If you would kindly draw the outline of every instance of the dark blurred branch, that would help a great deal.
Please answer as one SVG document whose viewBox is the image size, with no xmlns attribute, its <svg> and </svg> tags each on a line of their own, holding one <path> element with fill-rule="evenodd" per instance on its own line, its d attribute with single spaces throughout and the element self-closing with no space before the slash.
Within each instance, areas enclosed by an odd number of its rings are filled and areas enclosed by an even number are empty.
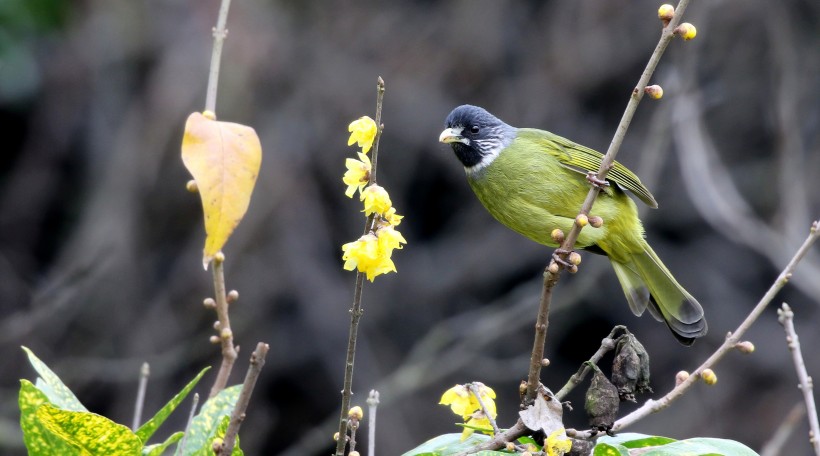
<svg viewBox="0 0 820 456">
<path fill-rule="evenodd" d="M 578 219 L 586 219 L 600 191 L 599 185 L 592 185 L 573 226 L 557 253 L 562 261 L 553 260 L 544 273 L 544 283 L 538 315 L 535 327 L 536 329 L 527 383 L 527 391 L 524 399 L 525 403 L 534 400 L 540 381 L 540 372 L 549 320 L 548 316 L 553 290 L 560 277 L 560 273 L 563 268 L 562 264 L 574 247 L 583 226 Z M 626 108 L 608 149 L 603 158 L 597 174 L 590 177 L 591 181 L 604 182 L 607 174 L 614 162 L 639 103 L 645 94 L 645 90 L 658 64 L 668 45 L 675 36 L 674 32 L 688 5 L 689 0 L 681 0 L 678 5 L 672 18 L 664 27 L 659 40 L 636 86 L 633 90 Z"/>
<path fill-rule="evenodd" d="M 805 404 L 802 401 L 795 404 L 783 420 L 770 438 L 763 446 L 759 454 L 761 456 L 779 456 L 784 446 L 789 440 L 792 434 L 802 419 L 806 412 Z"/>
<path fill-rule="evenodd" d="M 625 332 L 626 326 L 618 325 L 612 330 L 606 338 L 602 339 L 601 345 L 594 355 L 590 358 L 588 362 L 584 362 L 577 373 L 573 374 L 564 386 L 555 394 L 555 398 L 560 401 L 567 395 L 577 386 L 581 383 L 591 370 L 589 363 L 597 364 L 604 355 L 615 348 L 617 343 L 621 336 L 614 336 L 619 332 Z"/>
<path fill-rule="evenodd" d="M 231 0 L 222 0 L 216 26 L 213 30 L 214 44 L 211 59 L 208 84 L 207 88 L 205 110 L 215 113 L 215 109 L 217 94 L 217 90 L 220 68 L 222 48 L 228 32 L 225 27 L 230 6 Z"/>
<path fill-rule="evenodd" d="M 239 429 L 246 416 L 246 411 L 258 378 L 265 363 L 265 359 L 269 350 L 269 345 L 260 341 L 251 356 L 250 362 L 243 385 L 242 389 L 232 412 L 229 425 L 225 433 L 222 446 L 216 455 L 231 455 L 235 444 Z"/>
<path fill-rule="evenodd" d="M 616 421 L 613 426 L 612 430 L 617 432 L 645 417 L 666 408 L 679 398 L 694 385 L 703 370 L 716 365 L 724 355 L 734 348 L 744 334 L 759 317 L 776 295 L 788 282 L 801 259 L 805 256 L 820 234 L 820 220 L 813 222 L 809 235 L 803 243 L 769 289 L 746 318 L 733 333 L 729 334 L 721 346 L 685 380 L 678 384 L 669 392 L 658 400 L 649 400 L 636 410 Z"/>
<path fill-rule="evenodd" d="M 356 280 L 354 291 L 353 303 L 350 310 L 351 318 L 346 358 L 344 379 L 343 383 L 341 412 L 336 450 L 336 456 L 343 456 L 345 447 L 348 421 L 347 415 L 350 408 L 352 392 L 352 381 L 359 321 L 363 312 L 362 307 L 362 292 L 365 276 L 364 272 L 359 271 L 356 275 Z M 382 78 L 378 76 L 377 85 L 376 122 L 377 130 L 372 149 L 371 161 L 370 184 L 376 184 L 377 161 L 379 145 L 379 141 L 383 131 L 383 127 L 381 121 L 383 100 L 385 85 Z M 367 219 L 364 230 L 365 235 L 372 229 L 375 214 L 371 214 Z"/>
<path fill-rule="evenodd" d="M 221 344 L 222 360 L 219 371 L 209 394 L 209 398 L 216 396 L 227 384 L 233 366 L 239 353 L 233 343 L 233 335 L 230 323 L 228 308 L 228 302 L 225 285 L 224 270 L 224 255 L 219 252 L 215 257 L 212 263 L 215 292 L 215 308 L 218 318 L 217 326 L 218 338 Z"/>
<path fill-rule="evenodd" d="M 799 339 L 794 326 L 794 314 L 788 304 L 784 303 L 778 311 L 778 320 L 783 327 L 786 333 L 786 339 L 795 367 L 800 384 L 799 387 L 802 392 L 807 412 L 810 429 L 810 442 L 814 449 L 816 455 L 820 456 L 820 427 L 815 400 L 812 389 L 813 389 L 812 380 L 807 371 L 800 346 Z"/>
</svg>

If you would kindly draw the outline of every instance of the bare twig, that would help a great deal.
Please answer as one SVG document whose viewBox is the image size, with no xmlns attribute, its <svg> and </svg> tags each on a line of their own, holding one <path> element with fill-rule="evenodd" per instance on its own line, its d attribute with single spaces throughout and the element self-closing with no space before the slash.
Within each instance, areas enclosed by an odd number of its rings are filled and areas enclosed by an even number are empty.
<svg viewBox="0 0 820 456">
<path fill-rule="evenodd" d="M 187 439 L 197 408 L 199 400 L 199 393 L 194 393 L 192 400 L 192 404 L 186 424 L 184 435 L 179 445 L 179 454 L 185 454 L 185 447 Z"/>
<path fill-rule="evenodd" d="M 474 383 L 470 383 L 468 386 L 469 391 L 475 396 L 480 407 L 482 412 L 488 420 L 493 430 L 494 434 L 500 434 L 500 429 L 499 429 L 495 419 L 489 412 L 482 398 L 478 387 Z"/>
<path fill-rule="evenodd" d="M 368 456 L 375 456 L 375 443 L 376 421 L 376 415 L 379 402 L 379 392 L 375 390 L 371 390 L 367 401 L 368 407 Z"/>
<path fill-rule="evenodd" d="M 269 350 L 269 345 L 260 341 L 251 356 L 250 362 L 242 388 L 236 403 L 232 412 L 229 424 L 223 439 L 223 443 L 218 455 L 231 455 L 235 444 L 239 429 L 246 416 L 246 411 L 257 380 L 265 363 L 265 359 Z"/>
<path fill-rule="evenodd" d="M 596 352 L 587 362 L 583 363 L 577 372 L 573 374 L 564 386 L 555 394 L 555 398 L 560 401 L 582 382 L 592 369 L 590 367 L 588 363 L 597 364 L 604 355 L 615 348 L 617 341 L 621 336 L 615 337 L 616 333 L 625 331 L 627 327 L 619 325 L 614 327 L 607 337 L 602 340 L 600 348 Z"/>
<path fill-rule="evenodd" d="M 812 378 L 808 375 L 802 353 L 798 336 L 794 327 L 794 314 L 789 305 L 784 302 L 778 312 L 778 320 L 783 327 L 786 333 L 786 340 L 793 359 L 798 378 L 800 382 L 799 387 L 801 389 L 806 408 L 810 428 L 809 439 L 817 456 L 820 456 L 820 424 L 818 424 L 818 417 L 816 405 L 813 393 L 813 385 Z"/>
<path fill-rule="evenodd" d="M 215 257 L 212 263 L 213 267 L 213 276 L 215 292 L 215 308 L 218 318 L 217 329 L 221 345 L 222 361 L 216 378 L 209 394 L 209 398 L 217 395 L 226 385 L 236 359 L 238 355 L 238 351 L 233 342 L 233 335 L 230 323 L 224 273 L 224 256 L 220 252 Z"/>
<path fill-rule="evenodd" d="M 763 446 L 760 452 L 760 456 L 780 456 L 783 446 L 787 443 L 798 424 L 803 418 L 806 413 L 805 403 L 801 401 L 795 404 L 783 420 L 770 438 Z"/>
<path fill-rule="evenodd" d="M 608 172 L 612 167 L 638 105 L 644 95 L 644 91 L 669 43 L 674 37 L 674 32 L 690 0 L 681 0 L 678 4 L 673 17 L 663 29 L 659 40 L 641 76 L 637 85 L 633 90 L 626 108 L 608 149 L 603 158 L 596 177 L 600 181 L 604 181 Z M 536 325 L 536 329 L 527 383 L 527 390 L 524 400 L 526 405 L 534 399 L 539 385 L 541 362 L 543 355 L 548 325 L 548 315 L 553 289 L 559 280 L 562 266 L 554 261 L 550 263 L 557 265 L 557 269 L 548 266 L 544 274 L 544 283 Z M 561 246 L 561 256 L 565 259 L 568 252 L 572 251 L 582 228 L 580 224 L 576 221 Z M 578 214 L 588 215 L 600 191 L 598 187 L 593 184 Z"/>
<path fill-rule="evenodd" d="M 352 394 L 352 380 L 359 321 L 363 312 L 361 299 L 365 273 L 357 272 L 352 306 L 349 310 L 351 317 L 342 394 L 342 402 L 336 450 L 336 456 L 344 456 L 348 421 L 347 416 L 350 406 Z M 383 128 L 381 121 L 382 108 L 385 85 L 382 77 L 377 78 L 377 98 L 375 122 L 377 126 L 377 131 L 372 149 L 371 162 L 370 184 L 375 184 L 379 143 Z M 367 218 L 364 230 L 364 235 L 370 231 L 374 220 L 374 213 Z"/>
<path fill-rule="evenodd" d="M 141 367 L 140 372 L 137 395 L 135 403 L 135 409 L 132 424 L 132 430 L 138 429 L 142 420 L 142 416 L 147 386 L 148 379 L 150 375 L 150 368 L 148 363 L 144 362 Z"/>
<path fill-rule="evenodd" d="M 685 380 L 676 386 L 659 400 L 649 400 L 636 410 L 616 421 L 613 426 L 612 430 L 617 432 L 645 417 L 666 408 L 679 398 L 694 385 L 703 370 L 712 367 L 727 353 L 734 348 L 744 334 L 759 317 L 776 295 L 790 279 L 797 265 L 806 254 L 817 239 L 820 234 L 820 220 L 813 222 L 809 235 L 803 243 L 769 289 L 746 318 L 733 333 L 729 334 L 721 346 Z"/>
<path fill-rule="evenodd" d="M 222 0 L 216 26 L 213 30 L 214 44 L 212 53 L 206 97 L 205 109 L 215 113 L 218 81 L 219 77 L 222 48 L 228 32 L 225 27 L 230 6 L 231 0 Z"/>
</svg>

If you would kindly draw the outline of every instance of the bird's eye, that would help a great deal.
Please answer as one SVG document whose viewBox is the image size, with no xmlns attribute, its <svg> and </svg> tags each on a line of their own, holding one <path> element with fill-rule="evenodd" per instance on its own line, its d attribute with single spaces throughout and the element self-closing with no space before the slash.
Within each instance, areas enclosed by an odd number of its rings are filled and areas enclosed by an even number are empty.
<svg viewBox="0 0 820 456">
<path fill-rule="evenodd" d="M 470 131 L 472 134 L 476 134 L 479 133 L 480 129 L 480 127 L 476 125 L 474 125 L 470 127 Z"/>
</svg>

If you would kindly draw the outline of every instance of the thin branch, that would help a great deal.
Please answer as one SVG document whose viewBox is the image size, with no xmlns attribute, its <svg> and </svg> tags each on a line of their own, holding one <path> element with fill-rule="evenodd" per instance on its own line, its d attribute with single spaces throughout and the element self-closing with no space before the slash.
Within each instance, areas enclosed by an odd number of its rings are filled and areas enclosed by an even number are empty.
<svg viewBox="0 0 820 456">
<path fill-rule="evenodd" d="M 246 416 L 246 411 L 258 378 L 265 363 L 265 359 L 269 350 L 269 345 L 260 341 L 251 356 L 250 362 L 242 388 L 234 408 L 231 414 L 230 422 L 224 436 L 222 446 L 217 455 L 231 455 L 235 444 L 239 429 Z"/>
<path fill-rule="evenodd" d="M 364 272 L 357 272 L 352 306 L 349 310 L 351 317 L 345 367 L 342 395 L 342 401 L 337 443 L 335 456 L 344 456 L 344 451 L 347 441 L 346 437 L 347 431 L 347 415 L 350 408 L 352 393 L 352 380 L 354 364 L 359 321 L 363 312 L 362 305 L 362 292 L 365 276 Z M 385 85 L 383 79 L 379 76 L 377 80 L 377 97 L 375 122 L 377 126 L 377 131 L 372 149 L 371 162 L 370 184 L 375 184 L 379 143 L 383 128 L 381 121 L 382 108 Z M 374 213 L 367 218 L 364 230 L 364 235 L 370 231 L 374 220 Z"/>
<path fill-rule="evenodd" d="M 475 396 L 483 414 L 485 415 L 490 423 L 494 433 L 494 435 L 500 434 L 501 432 L 493 416 L 489 412 L 483 401 L 478 387 L 474 383 L 470 383 L 468 386 L 469 391 Z"/>
<path fill-rule="evenodd" d="M 225 27 L 230 6 L 231 0 L 222 0 L 216 26 L 213 30 L 214 44 L 212 52 L 206 98 L 205 110 L 210 111 L 215 113 L 215 109 L 217 94 L 217 90 L 220 68 L 221 57 L 223 45 L 228 33 Z"/>
<path fill-rule="evenodd" d="M 721 346 L 685 380 L 676 386 L 659 400 L 649 400 L 636 410 L 616 421 L 613 426 L 612 431 L 617 432 L 647 416 L 666 408 L 679 398 L 694 385 L 703 370 L 714 366 L 727 353 L 734 348 L 744 334 L 759 317 L 776 295 L 788 282 L 801 259 L 805 256 L 820 234 L 820 220 L 813 222 L 809 235 L 803 243 L 769 289 L 746 318 L 733 333 L 729 334 Z"/>
<path fill-rule="evenodd" d="M 802 401 L 795 404 L 780 424 L 771 437 L 763 446 L 760 452 L 760 456 L 777 456 L 781 454 L 782 449 L 789 440 L 795 429 L 801 421 L 806 413 L 805 405 Z"/>
<path fill-rule="evenodd" d="M 219 333 L 219 338 L 221 345 L 222 361 L 216 378 L 209 394 L 209 398 L 216 396 L 220 391 L 226 387 L 232 369 L 238 355 L 238 351 L 233 342 L 233 336 L 228 311 L 228 303 L 225 284 L 224 269 L 224 256 L 220 252 L 215 257 L 212 263 L 214 285 L 215 291 L 215 308 L 218 318 L 216 328 Z"/>
<path fill-rule="evenodd" d="M 633 90 L 626 108 L 609 147 L 603 158 L 595 178 L 599 181 L 603 182 L 612 166 L 634 115 L 643 96 L 644 91 L 669 43 L 674 37 L 674 32 L 690 0 L 681 0 L 675 10 L 675 14 L 668 24 L 663 28 L 660 38 L 641 76 L 637 85 Z M 552 296 L 552 291 L 560 277 L 561 265 L 553 260 L 545 271 L 544 282 L 536 325 L 536 330 L 528 375 L 526 395 L 524 399 L 525 404 L 529 403 L 535 398 L 540 381 L 540 371 L 548 325 L 548 314 Z M 561 246 L 560 254 L 565 260 L 568 252 L 572 251 L 582 228 L 580 224 L 576 221 Z M 590 190 L 578 214 L 588 215 L 600 191 L 599 186 L 593 185 Z"/>
<path fill-rule="evenodd" d="M 189 414 L 184 432 L 184 435 L 178 447 L 178 454 L 186 454 L 184 450 L 189 433 L 197 408 L 199 400 L 199 394 L 195 393 L 192 400 L 192 405 Z"/>
<path fill-rule="evenodd" d="M 820 425 L 818 422 L 818 417 L 816 405 L 813 393 L 813 385 L 812 378 L 808 375 L 802 353 L 798 336 L 794 326 L 794 314 L 788 304 L 783 303 L 781 309 L 778 310 L 778 320 L 783 327 L 786 333 L 786 340 L 794 362 L 798 378 L 800 382 L 799 387 L 801 389 L 806 407 L 810 429 L 809 439 L 817 456 L 820 456 Z"/>
<path fill-rule="evenodd" d="M 369 397 L 366 401 L 369 407 L 368 410 L 368 456 L 375 456 L 375 444 L 376 422 L 376 415 L 378 406 L 380 401 L 379 398 L 379 392 L 374 389 L 370 391 Z"/>
<path fill-rule="evenodd" d="M 145 399 L 148 379 L 150 375 L 150 368 L 148 363 L 144 362 L 141 367 L 140 372 L 137 395 L 135 403 L 135 409 L 132 424 L 132 430 L 137 430 L 139 427 L 141 422 Z"/>
<path fill-rule="evenodd" d="M 625 331 L 627 327 L 619 325 L 614 327 L 607 337 L 602 340 L 601 345 L 594 355 L 587 362 L 583 363 L 577 372 L 573 374 L 564 386 L 555 394 L 555 398 L 560 401 L 565 397 L 576 387 L 582 382 L 592 369 L 588 363 L 597 364 L 604 355 L 615 348 L 618 340 L 621 336 L 615 337 L 616 333 Z"/>
</svg>

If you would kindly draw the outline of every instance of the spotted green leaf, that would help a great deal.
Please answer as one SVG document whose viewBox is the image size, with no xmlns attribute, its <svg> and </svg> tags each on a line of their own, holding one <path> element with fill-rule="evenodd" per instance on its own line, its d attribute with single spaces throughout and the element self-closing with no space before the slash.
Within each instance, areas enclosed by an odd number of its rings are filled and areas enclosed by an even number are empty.
<svg viewBox="0 0 820 456">
<path fill-rule="evenodd" d="M 24 442 L 30 456 L 46 456 L 56 454 L 74 455 L 75 451 L 61 440 L 53 436 L 37 419 L 36 412 L 40 406 L 49 402 L 48 397 L 31 382 L 23 379 L 21 385 L 18 401 L 21 414 L 20 420 Z"/>
<path fill-rule="evenodd" d="M 629 456 L 629 450 L 622 445 L 616 443 L 612 444 L 604 443 L 598 443 L 594 448 L 593 452 L 593 456 Z"/>
<path fill-rule="evenodd" d="M 142 456 L 161 456 L 166 449 L 175 443 L 181 440 L 185 433 L 180 431 L 173 434 L 164 442 L 160 444 L 145 446 L 142 450 Z"/>
<path fill-rule="evenodd" d="M 50 402 L 61 409 L 72 411 L 88 411 L 70 390 L 50 368 L 38 358 L 34 354 L 31 350 L 24 346 L 22 348 L 27 354 L 29 361 L 40 377 L 37 382 L 37 388 L 47 395 Z"/>
<path fill-rule="evenodd" d="M 185 398 L 196 385 L 204 374 L 211 368 L 206 367 L 176 395 L 149 420 L 136 430 L 136 434 L 143 442 L 147 442 L 159 427 L 175 409 Z"/>
<path fill-rule="evenodd" d="M 213 438 L 217 436 L 218 427 L 223 417 L 230 416 L 238 398 L 242 385 L 236 385 L 225 389 L 214 397 L 209 399 L 192 421 L 184 441 L 184 448 L 177 448 L 175 455 L 182 456 L 211 456 L 213 453 L 211 449 Z"/>
<path fill-rule="evenodd" d="M 222 418 L 218 427 L 216 434 L 216 436 L 220 438 L 224 438 L 228 427 L 230 423 L 230 414 Z M 231 456 L 244 456 L 244 452 L 240 449 L 239 440 L 239 436 L 237 435 L 234 447 L 231 453 Z"/>
<path fill-rule="evenodd" d="M 458 433 L 451 433 L 438 436 L 431 439 L 419 446 L 403 454 L 402 456 L 445 456 L 458 454 L 472 449 L 477 445 L 484 442 L 491 437 L 484 435 L 473 434 L 464 440 L 462 440 L 462 434 Z M 505 455 L 509 456 L 509 453 L 488 450 L 476 453 L 472 453 L 476 456 L 500 456 Z"/>
<path fill-rule="evenodd" d="M 127 427 L 116 423 L 102 416 L 93 413 L 62 410 L 48 403 L 44 403 L 35 411 L 36 418 L 48 432 L 58 439 L 62 441 L 75 450 L 66 454 L 75 454 L 83 456 L 141 456 L 142 441 Z"/>
</svg>

